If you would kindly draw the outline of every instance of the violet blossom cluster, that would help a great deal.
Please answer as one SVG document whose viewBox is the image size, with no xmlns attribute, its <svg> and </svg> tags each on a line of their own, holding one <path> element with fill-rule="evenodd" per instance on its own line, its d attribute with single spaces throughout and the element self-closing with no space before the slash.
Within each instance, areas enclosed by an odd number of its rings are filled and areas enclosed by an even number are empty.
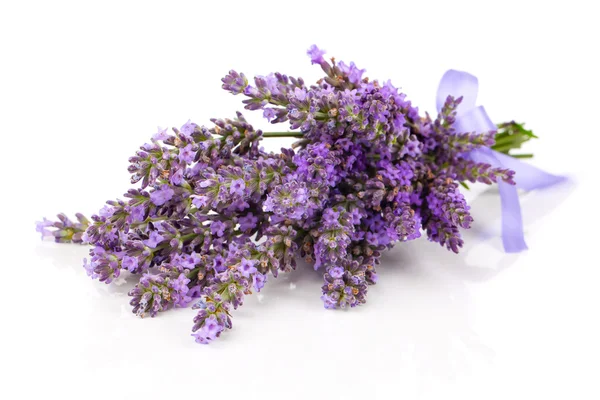
<svg viewBox="0 0 600 400">
<path fill-rule="evenodd" d="M 84 267 L 90 277 L 110 284 L 124 271 L 139 275 L 139 283 L 130 291 L 132 311 L 139 316 L 154 316 L 171 308 L 191 305 L 197 310 L 192 329 L 194 338 L 200 343 L 210 342 L 232 327 L 231 312 L 243 304 L 245 296 L 262 289 L 268 278 L 296 269 L 298 256 L 324 275 L 321 297 L 326 308 L 349 308 L 365 303 L 369 286 L 375 284 L 382 251 L 422 235 L 457 253 L 462 245 L 461 230 L 469 228 L 473 220 L 458 184 L 469 182 L 493 183 L 501 180 L 513 184 L 513 172 L 470 160 L 465 154 L 474 149 L 494 146 L 496 133 L 455 132 L 453 124 L 461 98 L 448 97 L 436 119 L 421 113 L 392 83 L 369 80 L 355 64 L 325 60 L 323 51 L 314 46 L 308 51 L 312 63 L 320 66 L 326 76 L 308 87 L 303 80 L 278 73 L 255 77 L 251 83 L 245 75 L 232 70 L 222 80 L 225 91 L 243 97 L 246 110 L 259 110 L 273 124 L 289 123 L 290 132 L 264 132 L 254 129 L 239 112 L 233 119 L 213 119 L 211 128 L 187 122 L 179 129 L 161 129 L 130 158 L 129 172 L 136 187 L 125 193 L 122 200 L 110 201 L 89 220 L 79 214 L 77 223 L 60 214 L 58 223 L 45 220 L 37 225 L 43 236 L 54 236 L 56 241 L 83 243 L 92 246 Z M 293 136 L 299 141 L 279 153 L 265 152 L 259 145 L 264 137 Z"/>
</svg>

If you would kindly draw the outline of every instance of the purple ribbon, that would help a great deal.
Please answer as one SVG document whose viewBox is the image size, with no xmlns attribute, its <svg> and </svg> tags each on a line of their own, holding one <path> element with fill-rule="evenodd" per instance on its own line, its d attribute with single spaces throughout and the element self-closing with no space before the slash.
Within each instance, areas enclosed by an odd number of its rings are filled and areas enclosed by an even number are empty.
<svg viewBox="0 0 600 400">
<path fill-rule="evenodd" d="M 498 182 L 501 203 L 502 221 L 502 237 L 504 249 L 508 253 L 515 253 L 528 249 L 524 239 L 522 216 L 517 189 L 531 190 L 548 187 L 563 181 L 565 177 L 552 175 L 515 158 L 493 150 L 489 148 L 480 148 L 467 153 L 467 157 L 475 162 L 486 163 L 496 167 L 507 168 L 515 171 L 515 177 L 516 185 L 511 185 L 502 181 Z M 457 109 L 457 115 L 454 127 L 457 132 L 472 132 L 481 133 L 497 129 L 496 124 L 492 123 L 483 106 L 475 106 L 478 90 L 478 78 L 468 73 L 455 70 L 448 70 L 442 78 L 438 88 L 437 97 L 437 110 L 440 111 L 448 95 L 451 95 L 456 98 L 462 96 L 463 100 Z"/>
</svg>

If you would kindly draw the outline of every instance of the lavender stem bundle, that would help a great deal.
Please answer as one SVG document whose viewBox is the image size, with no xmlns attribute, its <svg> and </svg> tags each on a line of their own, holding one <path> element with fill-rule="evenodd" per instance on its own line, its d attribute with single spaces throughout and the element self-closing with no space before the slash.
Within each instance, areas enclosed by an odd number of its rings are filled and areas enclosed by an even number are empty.
<svg viewBox="0 0 600 400">
<path fill-rule="evenodd" d="M 303 80 L 278 73 L 255 77 L 252 85 L 243 74 L 231 71 L 222 80 L 224 90 L 243 97 L 246 110 L 260 110 L 272 124 L 288 123 L 289 127 L 270 132 L 255 130 L 239 112 L 233 119 L 212 119 L 212 127 L 199 126 L 189 121 L 179 129 L 161 129 L 129 159 L 132 187 L 122 200 L 110 201 L 90 220 L 77 213 L 77 223 L 60 213 L 59 220 L 38 222 L 38 231 L 60 242 L 91 244 L 90 258 L 83 263 L 88 275 L 108 284 L 117 279 L 123 269 L 140 276 L 139 282 L 129 293 L 134 314 L 154 316 L 171 308 L 192 305 L 196 312 L 191 330 L 197 342 L 206 344 L 232 327 L 231 312 L 243 304 L 245 296 L 263 288 L 267 279 L 295 269 L 298 256 L 323 273 L 322 297 L 325 308 L 350 308 L 366 302 L 368 287 L 377 282 L 376 270 L 382 251 L 422 235 L 457 253 L 463 244 L 460 231 L 469 228 L 474 221 L 459 186 L 474 182 L 515 184 L 515 172 L 464 156 L 474 149 L 488 148 L 523 159 L 530 154 L 511 154 L 534 135 L 515 122 L 500 124 L 495 132 L 460 132 L 455 129 L 456 110 L 462 99 L 448 96 L 436 119 L 422 114 L 389 82 L 370 81 L 356 65 L 324 60 L 324 52 L 314 46 L 308 51 L 312 63 L 320 65 L 326 76 L 310 87 Z M 297 142 L 279 153 L 265 152 L 260 146 L 261 139 L 272 137 L 295 137 Z"/>
</svg>

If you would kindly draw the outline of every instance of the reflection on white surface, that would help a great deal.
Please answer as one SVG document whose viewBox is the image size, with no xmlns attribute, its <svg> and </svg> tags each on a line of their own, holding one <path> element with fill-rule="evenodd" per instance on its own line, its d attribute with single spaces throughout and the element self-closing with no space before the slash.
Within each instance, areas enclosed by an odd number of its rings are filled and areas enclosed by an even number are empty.
<svg viewBox="0 0 600 400">
<path fill-rule="evenodd" d="M 243 307 L 234 312 L 234 328 L 209 347 L 196 345 L 188 335 L 194 311 L 190 310 L 177 310 L 162 314 L 154 319 L 140 320 L 129 311 L 127 293 L 137 278 L 124 273 L 113 285 L 104 285 L 86 278 L 80 259 L 86 254 L 83 248 L 42 243 L 36 247 L 37 256 L 56 270 L 68 270 L 74 283 L 61 289 L 72 306 L 80 309 L 72 315 L 62 315 L 72 329 L 80 334 L 70 340 L 71 350 L 85 368 L 114 367 L 129 357 L 142 360 L 147 356 L 142 348 L 156 341 L 170 344 L 162 349 L 172 352 L 186 351 L 193 357 L 206 357 L 206 353 L 226 358 L 248 346 L 275 346 L 279 351 L 269 354 L 261 351 L 263 356 L 274 357 L 280 362 L 296 359 L 307 360 L 331 357 L 331 362 L 351 365 L 355 359 L 365 360 L 371 369 L 380 369 L 382 360 L 391 359 L 393 368 L 378 372 L 389 375 L 410 373 L 416 380 L 418 391 L 427 391 L 430 384 L 442 380 L 451 380 L 476 368 L 483 368 L 493 360 L 494 353 L 475 333 L 472 326 L 471 301 L 465 270 L 458 274 L 449 271 L 462 268 L 463 257 L 449 257 L 446 251 L 425 241 L 417 241 L 385 254 L 380 270 L 380 283 L 371 287 L 367 305 L 346 311 L 325 311 L 319 299 L 322 276 L 307 265 L 301 263 L 296 271 L 272 280 L 258 296 L 250 296 Z M 329 372 L 334 375 L 347 373 L 342 369 Z M 112 352 L 116 357 L 109 360 L 105 357 Z M 162 359 L 165 355 L 154 355 Z"/>
</svg>

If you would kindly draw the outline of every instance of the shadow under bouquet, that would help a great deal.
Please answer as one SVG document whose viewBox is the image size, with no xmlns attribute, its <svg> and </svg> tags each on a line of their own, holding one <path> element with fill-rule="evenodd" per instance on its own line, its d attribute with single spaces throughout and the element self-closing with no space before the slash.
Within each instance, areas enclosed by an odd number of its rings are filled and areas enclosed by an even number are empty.
<svg viewBox="0 0 600 400">
<path fill-rule="evenodd" d="M 512 153 L 535 135 L 516 121 L 493 125 L 482 106 L 476 107 L 477 79 L 468 73 L 451 70 L 444 75 L 438 90 L 438 116 L 423 115 L 389 82 L 382 83 L 363 77 L 364 71 L 353 64 L 325 60 L 323 51 L 313 45 L 307 53 L 326 75 L 310 87 L 303 80 L 278 73 L 255 77 L 251 85 L 245 75 L 231 70 L 222 80 L 224 90 L 243 97 L 246 110 L 260 110 L 272 124 L 288 123 L 290 128 L 271 132 L 256 131 L 239 112 L 233 119 L 213 119 L 210 128 L 189 121 L 179 129 L 161 129 L 130 158 L 131 183 L 138 185 L 124 194 L 124 199 L 111 201 L 89 220 L 78 213 L 76 223 L 61 213 L 56 221 L 43 220 L 36 225 L 43 237 L 53 237 L 56 241 L 91 244 L 90 259 L 83 262 L 88 276 L 110 284 L 124 269 L 141 277 L 130 293 L 133 312 L 142 317 L 189 304 L 196 310 L 191 333 L 199 343 L 208 343 L 232 325 L 230 312 L 243 304 L 244 296 L 261 290 L 269 277 L 295 269 L 298 256 L 323 273 L 322 299 L 326 308 L 349 308 L 365 303 L 369 286 L 377 282 L 376 269 L 382 252 L 398 243 L 423 236 L 457 253 L 463 244 L 459 230 L 469 228 L 474 221 L 459 187 L 475 182 L 498 184 L 502 207 L 503 241 L 506 252 L 525 250 L 517 187 L 528 190 L 555 184 L 562 180 L 518 160 L 532 155 Z M 277 153 L 263 151 L 260 141 L 272 137 L 296 137 L 294 145 Z"/>
</svg>

